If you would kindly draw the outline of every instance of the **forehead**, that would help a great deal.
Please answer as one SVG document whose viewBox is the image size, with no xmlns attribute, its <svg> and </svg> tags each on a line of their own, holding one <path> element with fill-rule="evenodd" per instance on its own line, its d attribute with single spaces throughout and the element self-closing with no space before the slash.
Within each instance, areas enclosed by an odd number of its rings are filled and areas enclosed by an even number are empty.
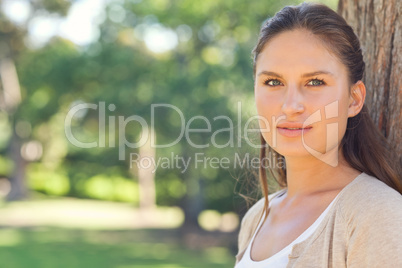
<svg viewBox="0 0 402 268">
<path fill-rule="evenodd" d="M 298 72 L 299 71 L 307 72 L 325 69 L 330 71 L 338 75 L 346 74 L 346 68 L 334 54 L 329 51 L 327 46 L 317 36 L 306 30 L 296 29 L 298 30 L 286 31 L 272 38 L 264 47 L 257 59 L 256 68 L 257 73 L 264 70 L 276 71 L 284 73 L 288 73 L 292 71 Z"/>
</svg>

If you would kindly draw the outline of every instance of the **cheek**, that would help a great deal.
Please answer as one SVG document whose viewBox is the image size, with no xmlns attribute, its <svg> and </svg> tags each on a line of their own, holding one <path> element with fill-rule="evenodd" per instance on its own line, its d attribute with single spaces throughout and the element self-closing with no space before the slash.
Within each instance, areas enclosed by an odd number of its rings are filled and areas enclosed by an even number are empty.
<svg viewBox="0 0 402 268">
<path fill-rule="evenodd" d="M 268 115 L 275 114 L 275 112 L 278 112 L 278 107 L 280 107 L 280 102 L 277 95 L 271 93 L 269 94 L 263 89 L 259 88 L 261 89 L 256 88 L 254 93 L 256 106 L 259 115 L 263 116 L 264 115 Z"/>
<path fill-rule="evenodd" d="M 259 119 L 258 121 L 261 133 L 268 144 L 272 147 L 273 126 L 276 124 L 275 121 L 279 116 L 281 112 L 281 108 L 280 101 L 276 95 L 272 93 L 268 95 L 263 89 L 256 89 L 255 92 L 255 101 L 257 112 Z"/>
<path fill-rule="evenodd" d="M 347 101 L 348 97 L 344 95 L 340 97 L 337 101 L 331 104 L 325 106 L 322 112 L 324 120 L 320 126 L 320 136 L 325 137 L 327 149 L 321 152 L 331 150 L 329 149 L 338 147 L 343 137 L 346 130 L 348 117 L 348 103 Z"/>
<path fill-rule="evenodd" d="M 278 109 L 278 103 L 273 96 L 267 96 L 266 94 L 257 92 L 255 95 L 255 101 L 258 117 L 259 115 L 259 124 L 261 129 L 266 129 L 267 127 L 265 125 L 269 124 L 268 128 L 273 125 L 272 124 L 271 120 L 275 120 L 276 117 L 280 111 L 280 106 Z"/>
<path fill-rule="evenodd" d="M 339 114 L 339 121 L 338 119 L 339 126 L 339 130 L 340 138 L 342 138 L 343 137 L 347 127 L 348 115 L 348 111 L 349 105 L 347 100 L 341 103 L 340 102 L 339 109 L 340 109 Z"/>
<path fill-rule="evenodd" d="M 341 126 L 346 126 L 346 123 L 348 118 L 349 100 L 349 95 L 347 89 L 340 90 L 341 92 L 341 93 L 338 99 L 339 104 L 338 105 L 338 121 Z"/>
<path fill-rule="evenodd" d="M 271 107 L 270 103 L 264 98 L 262 98 L 258 95 L 256 93 L 255 98 L 255 100 L 257 112 L 259 118 L 258 122 L 261 130 L 264 129 L 269 128 L 270 124 L 269 119 L 270 121 L 271 116 L 271 112 L 269 108 L 270 107 Z"/>
</svg>

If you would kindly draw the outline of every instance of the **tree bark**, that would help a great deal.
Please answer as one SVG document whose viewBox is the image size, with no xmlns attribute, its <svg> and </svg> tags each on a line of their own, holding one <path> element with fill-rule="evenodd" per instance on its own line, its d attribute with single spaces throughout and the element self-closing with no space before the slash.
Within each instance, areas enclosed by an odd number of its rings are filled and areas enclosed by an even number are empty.
<svg viewBox="0 0 402 268">
<path fill-rule="evenodd" d="M 402 19 L 401 15 L 402 5 L 402 1 L 398 0 L 339 0 L 338 7 L 338 13 L 343 16 L 348 23 L 353 27 L 360 40 L 363 51 L 363 55 L 366 65 L 365 75 L 363 81 L 367 88 L 366 104 L 375 123 L 390 143 L 395 148 L 398 155 L 402 155 L 402 145 L 401 141 L 402 119 L 401 109 L 402 91 L 402 61 L 400 56 L 402 53 Z"/>
</svg>

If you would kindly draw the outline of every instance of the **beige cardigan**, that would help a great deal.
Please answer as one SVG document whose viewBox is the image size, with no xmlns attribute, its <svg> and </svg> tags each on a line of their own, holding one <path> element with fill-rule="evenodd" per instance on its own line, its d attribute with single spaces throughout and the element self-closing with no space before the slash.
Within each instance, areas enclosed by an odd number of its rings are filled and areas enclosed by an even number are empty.
<svg viewBox="0 0 402 268">
<path fill-rule="evenodd" d="M 347 268 L 402 267 L 402 195 L 379 180 L 364 173 L 362 173 L 341 190 L 338 197 L 314 233 L 305 240 L 293 246 L 287 267 L 318 268 L 330 267 L 337 268 L 349 267 Z M 261 199 L 249 209 L 242 221 L 238 241 L 239 251 L 236 257 L 236 264 L 240 261 L 258 224 L 259 218 L 263 211 L 264 199 Z M 270 200 L 285 190 L 269 195 Z"/>
</svg>

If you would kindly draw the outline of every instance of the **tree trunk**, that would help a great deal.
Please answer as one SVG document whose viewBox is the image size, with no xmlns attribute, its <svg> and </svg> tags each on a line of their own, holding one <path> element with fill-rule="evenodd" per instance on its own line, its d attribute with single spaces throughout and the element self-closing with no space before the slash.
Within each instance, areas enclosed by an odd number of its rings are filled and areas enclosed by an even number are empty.
<svg viewBox="0 0 402 268">
<path fill-rule="evenodd" d="M 14 164 L 13 171 L 10 177 L 10 184 L 11 188 L 6 199 L 9 201 L 19 200 L 25 198 L 28 192 L 25 180 L 26 167 L 27 163 L 21 154 L 22 141 L 18 136 L 16 132 L 16 121 L 14 114 L 18 107 L 21 101 L 21 92 L 17 73 L 14 62 L 7 54 L 10 50 L 7 44 L 2 41 L 0 43 L 3 49 L 0 53 L 0 108 L 8 113 L 12 131 L 12 135 L 9 146 L 9 156 Z"/>
<path fill-rule="evenodd" d="M 187 171 L 181 175 L 185 182 L 187 191 L 185 197 L 183 198 L 181 207 L 182 207 L 184 214 L 184 222 L 181 227 L 182 235 L 185 236 L 189 233 L 200 230 L 200 227 L 198 221 L 198 217 L 204 208 L 204 196 L 203 194 L 204 190 L 203 179 L 200 170 L 194 167 L 189 167 Z M 190 153 L 186 151 L 183 154 L 184 159 L 189 159 Z"/>
<path fill-rule="evenodd" d="M 155 158 L 155 149 L 151 145 L 151 138 L 149 137 L 154 137 L 155 134 L 153 129 L 150 127 L 150 134 L 147 139 L 146 143 L 140 147 L 139 152 L 139 159 L 144 159 L 147 161 L 140 161 L 141 164 L 138 167 L 139 190 L 140 198 L 139 203 L 140 209 L 145 210 L 151 210 L 156 208 L 155 176 L 154 170 L 156 167 L 151 163 L 151 159 L 154 159 L 154 161 L 158 161 Z M 141 136 L 141 138 L 147 134 L 143 129 Z"/>
<path fill-rule="evenodd" d="M 15 132 L 15 123 L 12 124 L 13 130 L 13 134 L 10 140 L 9 151 L 9 155 L 12 160 L 14 164 L 13 171 L 10 178 L 10 191 L 6 198 L 7 201 L 11 201 L 20 200 L 26 198 L 28 193 L 25 177 L 27 164 L 26 160 L 22 157 L 21 152 L 21 143 L 22 143 L 20 139 Z"/>
<path fill-rule="evenodd" d="M 395 146 L 397 154 L 402 156 L 401 130 L 402 126 L 401 102 L 402 96 L 402 61 L 400 56 L 402 53 L 402 19 L 401 15 L 402 7 L 402 1 L 398 0 L 339 0 L 338 7 L 338 11 L 354 29 L 360 40 L 366 65 L 365 77 L 363 79 L 367 89 L 366 103 L 370 111 L 371 116 L 378 127 L 394 148 Z"/>
<path fill-rule="evenodd" d="M 203 210 L 204 202 L 202 194 L 203 188 L 202 178 L 198 178 L 199 174 L 195 174 L 192 172 L 194 175 L 192 176 L 188 176 L 185 181 L 186 183 L 187 193 L 184 199 L 184 203 L 183 207 L 185 219 L 182 228 L 186 230 L 198 230 L 200 227 L 198 221 L 198 217 L 202 210 Z"/>
</svg>

